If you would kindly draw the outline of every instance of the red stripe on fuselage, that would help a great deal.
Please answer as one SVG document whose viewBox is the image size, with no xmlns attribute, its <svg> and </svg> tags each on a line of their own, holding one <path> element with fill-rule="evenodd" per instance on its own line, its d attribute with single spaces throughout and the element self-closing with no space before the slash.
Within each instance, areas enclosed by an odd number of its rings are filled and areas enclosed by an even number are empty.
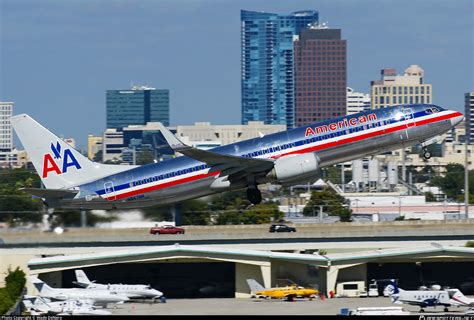
<svg viewBox="0 0 474 320">
<path fill-rule="evenodd" d="M 218 175 L 221 171 L 215 171 L 211 173 L 201 174 L 189 177 L 179 179 L 164 183 L 157 185 L 151 186 L 117 195 L 110 196 L 110 198 L 122 199 L 125 198 L 140 194 L 145 193 L 164 188 L 173 186 L 179 184 L 193 181 L 213 176 Z"/>
<path fill-rule="evenodd" d="M 300 154 L 315 151 L 353 142 L 362 140 L 373 137 L 391 133 L 397 131 L 407 129 L 405 121 L 403 124 L 389 128 L 385 128 L 381 127 L 380 130 L 359 135 L 354 137 L 344 138 L 340 140 L 326 143 L 311 147 L 286 153 L 281 155 L 272 157 L 273 158 L 277 158 L 293 154 Z M 172 186 L 205 178 L 217 175 L 221 171 L 216 171 L 211 173 L 201 174 L 172 181 L 157 185 L 151 186 L 117 195 L 111 196 L 117 199 L 121 199 L 137 195 Z M 414 123 L 418 126 L 424 125 L 439 121 L 445 120 L 462 115 L 461 113 L 457 112 L 433 118 L 416 121 Z"/>
<path fill-rule="evenodd" d="M 328 148 L 339 145 L 353 142 L 362 140 L 373 137 L 382 135 L 387 134 L 401 130 L 408 129 L 406 123 L 396 126 L 388 128 L 383 128 L 383 127 L 379 130 L 367 133 L 352 137 L 344 138 L 337 141 L 333 141 L 302 149 L 290 152 L 278 156 L 274 156 L 271 158 L 277 158 L 289 155 L 296 154 L 300 154 L 319 150 Z M 415 122 L 416 126 L 419 126 L 435 122 L 449 119 L 458 116 L 463 115 L 458 112 L 457 113 L 444 115 L 439 117 L 421 120 Z"/>
</svg>

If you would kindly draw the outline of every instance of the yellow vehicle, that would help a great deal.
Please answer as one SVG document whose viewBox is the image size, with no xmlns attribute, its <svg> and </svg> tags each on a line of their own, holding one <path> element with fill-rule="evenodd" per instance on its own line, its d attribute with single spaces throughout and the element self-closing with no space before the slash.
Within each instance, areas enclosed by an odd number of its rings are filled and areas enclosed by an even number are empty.
<svg viewBox="0 0 474 320">
<path fill-rule="evenodd" d="M 254 279 L 246 279 L 249 286 L 253 296 L 257 297 L 261 297 L 279 299 L 284 299 L 289 301 L 293 301 L 296 297 L 304 298 L 308 298 L 311 300 L 315 298 L 319 294 L 318 290 L 311 288 L 305 288 L 294 284 L 287 286 L 283 287 L 271 288 L 265 288 L 261 285 Z"/>
</svg>

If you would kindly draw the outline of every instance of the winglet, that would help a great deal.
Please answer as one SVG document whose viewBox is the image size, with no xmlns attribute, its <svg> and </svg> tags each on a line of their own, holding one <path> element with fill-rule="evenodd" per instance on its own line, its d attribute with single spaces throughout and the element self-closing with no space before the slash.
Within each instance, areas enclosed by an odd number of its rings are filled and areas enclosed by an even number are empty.
<svg viewBox="0 0 474 320">
<path fill-rule="evenodd" d="M 182 142 L 168 129 L 160 122 L 158 122 L 158 127 L 160 131 L 171 148 L 176 151 L 179 151 L 179 149 L 186 149 L 191 148 Z"/>
</svg>

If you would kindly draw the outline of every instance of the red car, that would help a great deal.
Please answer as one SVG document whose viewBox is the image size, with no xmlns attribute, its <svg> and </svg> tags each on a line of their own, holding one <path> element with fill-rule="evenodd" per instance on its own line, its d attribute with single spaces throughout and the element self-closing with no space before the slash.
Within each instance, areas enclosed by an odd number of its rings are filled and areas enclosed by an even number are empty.
<svg viewBox="0 0 474 320">
<path fill-rule="evenodd" d="M 170 225 L 164 225 L 166 226 L 158 227 L 154 227 L 150 229 L 150 234 L 184 234 L 185 232 L 186 231 L 182 228 L 177 227 Z"/>
</svg>

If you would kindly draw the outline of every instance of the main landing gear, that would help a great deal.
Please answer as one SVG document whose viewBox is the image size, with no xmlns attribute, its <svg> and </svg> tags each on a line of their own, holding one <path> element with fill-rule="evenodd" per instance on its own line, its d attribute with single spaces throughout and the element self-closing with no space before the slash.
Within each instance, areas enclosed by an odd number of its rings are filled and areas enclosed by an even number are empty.
<svg viewBox="0 0 474 320">
<path fill-rule="evenodd" d="M 261 203 L 262 199 L 261 193 L 258 189 L 256 185 L 254 186 L 249 186 L 249 188 L 247 190 L 247 199 L 253 204 L 257 204 Z"/>
<path fill-rule="evenodd" d="M 426 147 L 423 147 L 423 156 L 426 160 L 430 159 L 432 155 L 431 154 Z"/>
</svg>

